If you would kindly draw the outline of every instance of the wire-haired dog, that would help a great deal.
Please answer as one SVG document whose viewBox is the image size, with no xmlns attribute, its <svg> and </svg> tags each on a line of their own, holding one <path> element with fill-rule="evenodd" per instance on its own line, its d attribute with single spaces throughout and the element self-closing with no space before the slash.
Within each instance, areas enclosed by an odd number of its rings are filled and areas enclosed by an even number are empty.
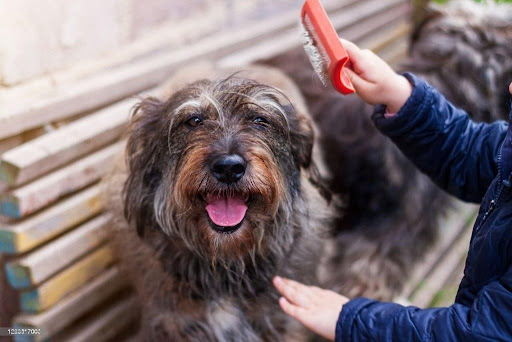
<svg viewBox="0 0 512 342">
<path fill-rule="evenodd" d="M 154 341 L 239 341 L 282 340 L 290 331 L 290 321 L 278 307 L 278 296 L 271 283 L 272 277 L 278 273 L 309 283 L 316 279 L 316 266 L 323 248 L 320 242 L 321 232 L 329 226 L 330 215 L 327 194 L 323 191 L 316 166 L 318 156 L 313 152 L 314 130 L 298 91 L 280 71 L 259 67 L 246 74 L 226 77 L 208 76 L 207 67 L 199 73 L 205 79 L 183 86 L 179 80 L 192 81 L 190 70 L 185 70 L 165 87 L 169 95 L 161 99 L 147 97 L 136 107 L 129 131 L 126 152 L 127 171 L 121 162 L 108 182 L 109 203 L 116 219 L 114 241 L 140 297 L 143 307 L 142 331 L 145 338 Z"/>
</svg>

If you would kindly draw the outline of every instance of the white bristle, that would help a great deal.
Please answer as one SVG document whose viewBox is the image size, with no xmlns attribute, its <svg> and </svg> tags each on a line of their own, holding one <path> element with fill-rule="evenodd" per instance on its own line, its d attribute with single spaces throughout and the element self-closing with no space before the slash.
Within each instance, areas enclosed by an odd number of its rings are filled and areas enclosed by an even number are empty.
<svg viewBox="0 0 512 342">
<path fill-rule="evenodd" d="M 316 42 L 318 42 L 318 38 L 315 33 L 313 26 L 306 14 L 302 23 L 301 24 L 301 36 L 303 43 L 305 52 L 309 58 L 310 62 L 321 81 L 326 88 L 330 83 L 329 78 L 328 66 L 330 61 L 328 56 L 321 45 Z"/>
</svg>

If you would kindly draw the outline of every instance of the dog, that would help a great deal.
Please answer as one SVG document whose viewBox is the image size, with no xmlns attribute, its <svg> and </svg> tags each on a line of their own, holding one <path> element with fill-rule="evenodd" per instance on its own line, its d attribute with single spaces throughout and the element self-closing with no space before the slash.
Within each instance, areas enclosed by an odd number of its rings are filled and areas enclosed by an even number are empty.
<svg viewBox="0 0 512 342">
<path fill-rule="evenodd" d="M 276 69 L 253 66 L 247 72 L 231 74 L 232 70 L 216 70 L 212 65 L 182 70 L 165 85 L 161 96 L 145 98 L 135 107 L 127 138 L 126 159 L 119 158 L 106 182 L 106 201 L 114 218 L 113 241 L 123 268 L 134 285 L 142 306 L 141 340 L 156 341 L 281 341 L 285 338 L 295 341 L 304 338 L 303 334 L 293 335 L 301 330 L 278 307 L 278 295 L 271 282 L 276 273 L 310 284 L 317 283 L 317 265 L 321 260 L 324 248 L 323 240 L 334 214 L 328 192 L 322 184 L 320 153 L 314 149 L 315 130 L 298 89 L 285 75 Z"/>
<path fill-rule="evenodd" d="M 298 48 L 260 63 L 281 69 L 298 85 L 320 133 L 319 144 L 324 153 L 326 166 L 331 175 L 329 188 L 343 199 L 343 215 L 339 215 L 336 224 L 336 248 L 328 263 L 328 272 L 333 275 L 329 282 L 330 287 L 350 297 L 363 296 L 389 301 L 399 296 L 411 273 L 437 239 L 440 220 L 452 205 L 452 199 L 440 190 L 413 166 L 392 143 L 375 129 L 370 118 L 373 107 L 366 104 L 355 95 L 342 96 L 330 89 L 325 89 L 312 82 L 317 77 L 302 49 Z M 507 86 L 512 80 L 512 5 L 478 4 L 473 1 L 450 1 L 447 5 L 428 7 L 424 20 L 412 31 L 409 56 L 397 71 L 411 71 L 427 80 L 456 105 L 466 110 L 475 121 L 491 121 L 507 118 L 511 99 Z"/>
<path fill-rule="evenodd" d="M 140 188 L 125 187 L 125 197 L 121 191 L 132 168 L 121 165 L 112 178 L 110 202 L 119 228 L 114 239 L 121 250 L 122 259 L 144 304 L 143 332 L 148 337 L 168 336 L 172 339 L 214 339 L 273 340 L 295 330 L 274 303 L 277 297 L 269 281 L 272 272 L 293 274 L 293 278 L 310 283 L 317 282 L 351 297 L 362 296 L 390 300 L 399 295 L 411 272 L 436 240 L 440 219 L 451 205 L 451 199 L 422 174 L 385 138 L 378 133 L 369 119 L 373 109 L 353 95 L 344 97 L 316 86 L 312 81 L 316 77 L 301 48 L 261 63 L 286 73 L 292 80 L 277 75 L 278 71 L 269 69 L 263 84 L 274 85 L 276 80 L 285 81 L 285 85 L 278 85 L 301 113 L 309 112 L 319 131 L 316 145 L 323 151 L 328 177 L 312 177 L 316 168 L 301 167 L 301 173 L 309 174 L 308 184 L 321 203 L 317 209 L 326 205 L 320 178 L 328 179 L 327 187 L 341 200 L 343 206 L 313 222 L 335 218 L 329 240 L 334 246 L 327 258 L 315 248 L 326 243 L 310 244 L 301 238 L 290 243 L 303 252 L 293 254 L 296 261 L 291 265 L 282 252 L 276 254 L 281 266 L 266 264 L 261 269 L 251 268 L 246 260 L 226 262 L 226 254 L 242 256 L 229 249 L 224 249 L 208 240 L 197 249 L 196 240 L 182 239 L 179 231 L 175 241 L 183 241 L 177 254 L 169 253 L 170 246 L 165 244 L 177 226 L 161 230 L 158 224 L 157 207 L 149 205 L 161 183 L 150 182 L 170 173 L 140 174 L 148 165 L 159 164 L 155 159 L 144 159 L 133 169 L 139 173 Z M 509 96 L 505 88 L 512 77 L 510 38 L 510 11 L 504 7 L 483 8 L 468 1 L 452 1 L 445 9 L 433 8 L 413 32 L 409 59 L 400 69 L 412 71 L 431 82 L 455 104 L 466 109 L 474 119 L 488 121 L 506 117 Z M 132 154 L 137 155 L 146 149 L 163 152 L 163 146 L 143 146 L 160 126 L 157 120 L 144 129 L 142 120 L 134 119 L 131 132 L 139 132 L 139 143 L 132 146 Z M 232 278 L 229 266 L 243 269 L 246 275 L 259 271 L 266 275 L 262 278 Z M 139 113 L 162 110 L 161 100 L 139 106 Z M 172 254 L 173 272 L 166 272 L 161 260 L 166 253 Z M 234 300 L 215 301 L 210 295 L 220 292 L 227 291 Z M 314 240 L 321 239 L 320 226 L 329 227 L 327 222 L 317 225 L 309 237 Z M 262 286 L 260 290 L 252 292 L 240 289 L 253 282 Z M 212 263 L 208 273 L 202 262 L 194 266 L 194 261 L 205 257 Z M 188 275 L 188 285 L 179 285 L 184 278 L 175 279 L 177 270 Z M 181 75 L 182 84 L 198 78 L 189 72 Z M 132 219 L 131 225 L 123 219 L 123 200 Z M 187 294 L 187 290 L 195 276 L 204 280 L 192 283 L 195 290 Z M 250 297 L 256 293 L 264 298 L 256 304 Z M 321 273 L 311 265 L 320 259 Z M 246 285 L 229 286 L 234 279 Z M 180 87 L 170 86 L 169 97 Z M 318 164 L 321 159 L 313 152 L 312 159 Z M 319 279 L 307 278 L 315 273 L 322 274 Z M 214 229 L 203 221 L 201 229 Z M 139 238 L 135 232 L 138 225 L 143 238 Z M 218 283 L 223 278 L 230 279 L 223 285 Z M 211 281 L 211 290 L 203 285 Z M 132 193 L 132 201 L 125 200 Z M 276 251 L 264 244 L 268 251 Z M 301 210 L 299 205 L 291 211 Z M 197 258 L 200 249 L 203 257 Z M 283 250 L 290 248 L 286 243 Z"/>
</svg>

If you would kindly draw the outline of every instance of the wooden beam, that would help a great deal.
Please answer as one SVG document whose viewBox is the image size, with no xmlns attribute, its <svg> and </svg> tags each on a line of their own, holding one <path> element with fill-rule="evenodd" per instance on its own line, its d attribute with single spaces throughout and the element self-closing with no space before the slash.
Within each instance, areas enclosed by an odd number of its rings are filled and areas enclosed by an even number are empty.
<svg viewBox="0 0 512 342">
<path fill-rule="evenodd" d="M 5 152 L 17 146 L 21 145 L 24 141 L 23 137 L 22 135 L 19 135 L 0 140 L 0 155 L 1 155 Z"/>
<path fill-rule="evenodd" d="M 70 341 L 77 342 L 100 342 L 113 340 L 116 336 L 128 328 L 129 324 L 133 323 L 139 315 L 138 303 L 135 297 L 129 297 L 120 300 L 104 310 L 95 315 L 91 315 L 88 319 L 82 321 L 64 333 L 51 339 L 55 342 L 66 342 Z"/>
<path fill-rule="evenodd" d="M 436 295 L 459 269 L 461 264 L 463 265 L 466 258 L 472 233 L 471 224 L 447 251 L 447 254 L 442 257 L 437 265 L 429 276 L 423 280 L 411 297 L 410 300 L 412 305 L 422 308 L 430 307 Z"/>
<path fill-rule="evenodd" d="M 27 252 L 35 247 L 39 246 L 76 225 L 97 214 L 101 211 L 103 206 L 101 197 L 101 193 L 99 185 L 95 185 L 74 195 L 39 213 L 21 222 L 9 224 L 0 224 L 0 252 L 10 254 L 19 254 Z"/>
<path fill-rule="evenodd" d="M 33 290 L 21 292 L 21 308 L 24 313 L 38 313 L 51 307 L 67 295 L 77 290 L 89 281 L 104 271 L 107 267 L 113 263 L 114 259 L 113 251 L 109 245 L 105 245 L 85 257 L 66 269 L 51 278 L 38 287 Z"/>
<path fill-rule="evenodd" d="M 395 43 L 404 41 L 407 42 L 410 31 L 410 25 L 407 20 L 400 16 L 399 19 L 389 23 L 378 31 L 373 34 L 366 37 L 359 42 L 359 46 L 362 48 L 367 48 L 372 50 L 377 53 L 391 49 Z"/>
<path fill-rule="evenodd" d="M 131 109 L 136 102 L 136 99 L 128 99 L 78 120 L 62 128 L 44 135 L 9 151 L 3 154 L 0 160 L 0 179 L 10 186 L 23 184 L 63 165 L 95 150 L 117 139 L 125 130 Z"/>
<path fill-rule="evenodd" d="M 106 213 L 85 223 L 79 227 L 57 239 L 51 243 L 19 259 L 7 263 L 6 268 L 6 273 L 11 286 L 18 289 L 36 286 L 49 278 L 104 242 L 108 235 L 107 228 L 110 223 L 110 218 Z"/>
<path fill-rule="evenodd" d="M 244 29 L 234 31 L 230 30 L 214 35 L 209 36 L 195 43 L 184 46 L 180 49 L 173 48 L 160 53 L 151 54 L 144 58 L 136 58 L 134 62 L 124 66 L 102 71 L 71 84 L 60 85 L 54 96 L 46 97 L 34 103 L 24 104 L 16 109 L 10 108 L 0 112 L 0 139 L 18 134 L 31 128 L 41 126 L 46 123 L 61 120 L 72 115 L 96 109 L 142 91 L 156 86 L 166 80 L 176 68 L 201 59 L 216 60 L 240 49 L 254 45 L 258 42 L 269 40 L 278 33 L 296 27 L 299 13 L 295 9 L 286 13 L 278 15 L 262 21 L 252 22 Z M 353 0 L 332 0 L 324 2 L 326 8 L 329 12 L 344 8 L 353 4 Z M 359 0 L 358 2 L 365 2 L 368 0 Z"/>
<path fill-rule="evenodd" d="M 15 314 L 19 313 L 19 293 L 9 285 L 4 272 L 3 271 L 5 264 L 10 261 L 10 257 L 0 254 L 0 326 L 4 327 L 8 327 L 12 326 L 12 320 Z"/>
<path fill-rule="evenodd" d="M 442 257 L 465 231 L 471 230 L 471 224 L 479 208 L 475 205 L 467 204 L 460 201 L 456 201 L 453 208 L 450 212 L 447 218 L 443 220 L 438 224 L 439 228 L 440 236 L 436 244 L 425 256 L 423 261 L 416 266 L 404 288 L 401 297 L 411 300 L 415 291 L 420 287 L 422 283 L 435 268 L 440 261 Z"/>
<path fill-rule="evenodd" d="M 340 11 L 330 14 L 330 18 L 337 31 L 341 33 L 346 38 L 354 40 L 359 39 L 369 31 L 381 27 L 398 18 L 403 18 L 404 14 L 408 12 L 408 7 L 403 0 L 389 0 L 387 1 L 377 0 L 353 2 L 351 6 Z M 283 53 L 288 50 L 298 47 L 302 44 L 300 38 L 298 30 L 287 30 L 280 34 L 276 34 L 272 38 L 246 48 L 222 58 L 218 62 L 221 67 L 245 66 L 258 60 L 267 59 Z M 358 27 L 353 33 L 352 27 Z"/>
<path fill-rule="evenodd" d="M 24 186 L 5 193 L 0 193 L 0 214 L 8 217 L 17 219 L 33 213 L 48 205 L 53 203 L 60 198 L 76 191 L 99 180 L 108 169 L 105 165 L 108 165 L 112 158 L 124 148 L 124 141 L 116 144 L 109 146 L 80 160 Z"/>
<path fill-rule="evenodd" d="M 44 134 L 47 131 L 43 128 L 36 128 L 18 135 L 3 139 L 0 139 L 0 156 L 5 152 L 26 142 Z"/>
<path fill-rule="evenodd" d="M 107 300 L 107 299 L 127 286 L 117 267 L 112 267 L 75 292 L 60 301 L 53 307 L 39 314 L 20 314 L 14 318 L 14 326 L 22 328 L 40 328 L 42 333 L 31 337 L 30 341 L 44 341 L 61 331 L 77 319 Z"/>
</svg>

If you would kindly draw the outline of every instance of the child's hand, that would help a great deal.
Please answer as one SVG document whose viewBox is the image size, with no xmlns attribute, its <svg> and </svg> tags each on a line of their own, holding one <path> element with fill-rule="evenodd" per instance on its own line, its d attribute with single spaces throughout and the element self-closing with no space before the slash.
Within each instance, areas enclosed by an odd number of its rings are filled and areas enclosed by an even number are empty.
<svg viewBox="0 0 512 342">
<path fill-rule="evenodd" d="M 361 50 L 356 45 L 349 41 L 341 39 L 343 45 L 349 56 L 351 64 L 345 69 L 347 74 L 361 99 L 370 104 L 383 104 L 387 106 L 390 113 L 397 113 L 412 93 L 412 86 L 406 78 L 394 72 L 388 64 L 370 50 Z"/>
<path fill-rule="evenodd" d="M 329 340 L 334 340 L 337 320 L 343 305 L 348 302 L 348 299 L 332 291 L 321 289 L 317 287 L 306 286 L 295 281 L 279 277 L 275 277 L 273 282 L 278 291 L 284 296 L 280 298 L 279 303 L 284 312 L 296 319 L 309 329 Z"/>
</svg>

